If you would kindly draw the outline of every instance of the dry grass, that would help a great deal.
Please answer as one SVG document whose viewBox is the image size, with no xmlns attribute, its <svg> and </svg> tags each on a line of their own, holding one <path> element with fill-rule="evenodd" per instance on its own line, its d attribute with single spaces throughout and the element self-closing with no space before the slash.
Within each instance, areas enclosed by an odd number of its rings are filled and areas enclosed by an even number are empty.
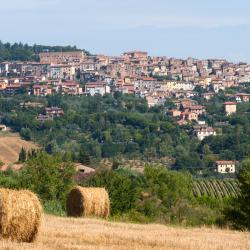
<svg viewBox="0 0 250 250">
<path fill-rule="evenodd" d="M 69 216 L 77 217 L 92 216 L 101 217 L 105 218 L 109 216 L 110 207 L 110 203 L 109 196 L 105 188 L 97 188 L 83 187 L 77 186 L 71 190 L 68 196 L 67 203 L 67 212 Z"/>
<path fill-rule="evenodd" d="M 14 133 L 8 133 L 0 133 L 0 160 L 6 164 L 11 164 L 15 163 L 18 159 L 19 153 L 22 147 L 26 149 L 27 150 L 29 150 L 33 148 L 38 148 L 34 143 L 26 141 L 21 139 L 19 135 Z"/>
<path fill-rule="evenodd" d="M 162 226 L 163 225 L 143 225 L 120 223 L 113 223 L 102 220 L 90 219 L 59 218 L 50 216 L 46 216 L 37 240 L 35 243 L 27 244 L 21 244 L 5 241 L 0 241 L 0 249 L 22 249 L 26 250 L 35 249 L 41 250 L 52 249 L 59 250 L 90 249 L 111 249 L 115 250 L 140 249 L 147 250 L 145 249 L 184 250 L 235 250 L 246 250 L 250 249 L 250 234 L 246 233 L 223 230 L 203 228 L 187 229 Z"/>
</svg>

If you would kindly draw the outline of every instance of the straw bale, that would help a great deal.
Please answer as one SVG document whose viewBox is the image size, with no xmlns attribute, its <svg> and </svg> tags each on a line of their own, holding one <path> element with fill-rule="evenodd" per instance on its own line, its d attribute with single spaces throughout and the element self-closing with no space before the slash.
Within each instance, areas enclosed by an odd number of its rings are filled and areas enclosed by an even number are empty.
<svg viewBox="0 0 250 250">
<path fill-rule="evenodd" d="M 36 195 L 31 192 L 27 190 L 23 190 L 19 191 L 7 189 L 0 188 L 0 237 L 20 242 L 33 242 L 37 236 L 41 222 L 42 214 L 42 210 L 40 202 Z"/>
<path fill-rule="evenodd" d="M 86 188 L 78 186 L 74 188 L 71 191 L 68 196 L 67 203 L 67 210 L 68 216 L 78 217 L 91 216 L 101 217 L 105 218 L 109 216 L 110 210 L 110 203 L 109 196 L 105 188 Z"/>
</svg>

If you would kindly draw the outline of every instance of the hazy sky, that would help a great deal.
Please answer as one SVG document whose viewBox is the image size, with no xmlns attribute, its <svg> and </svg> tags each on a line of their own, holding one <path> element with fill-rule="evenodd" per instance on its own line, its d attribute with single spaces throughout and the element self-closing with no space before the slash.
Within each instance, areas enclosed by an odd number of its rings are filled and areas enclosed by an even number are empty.
<svg viewBox="0 0 250 250">
<path fill-rule="evenodd" d="M 226 58 L 233 61 L 250 61 L 250 0 L 244 0 L 88 0 L 0 0 L 1 21 L 0 26 L 0 40 L 12 42 L 23 42 L 52 45 L 76 45 L 93 53 L 113 55 L 120 55 L 123 51 L 138 49 L 147 51 L 152 55 L 162 55 L 180 57 L 184 58 L 190 56 L 198 58 Z"/>
</svg>

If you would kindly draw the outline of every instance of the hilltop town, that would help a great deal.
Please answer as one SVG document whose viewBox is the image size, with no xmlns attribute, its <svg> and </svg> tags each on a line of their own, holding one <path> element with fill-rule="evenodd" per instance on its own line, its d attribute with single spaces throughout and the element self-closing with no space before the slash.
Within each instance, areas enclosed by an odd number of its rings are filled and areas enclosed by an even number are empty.
<svg viewBox="0 0 250 250">
<path fill-rule="evenodd" d="M 72 95 L 90 95 L 112 93 L 119 91 L 125 94 L 134 94 L 147 99 L 149 107 L 159 104 L 163 104 L 167 98 L 193 98 L 199 94 L 197 90 L 202 89 L 202 95 L 205 99 L 209 100 L 221 91 L 230 88 L 237 88 L 241 84 L 250 82 L 250 65 L 242 62 L 236 64 L 220 59 L 212 59 L 200 60 L 192 58 L 183 59 L 169 58 L 165 56 L 151 57 L 147 52 L 137 51 L 126 52 L 122 55 L 118 57 L 114 57 L 102 55 L 88 55 L 82 51 L 73 51 L 69 52 L 45 52 L 39 54 L 40 62 L 12 62 L 0 62 L 0 92 L 7 94 L 14 94 L 24 90 L 30 95 L 41 96 L 45 96 L 57 93 Z M 182 114 L 184 120 L 197 120 L 197 116 L 205 112 L 204 106 L 193 105 L 186 113 Z M 236 102 L 249 101 L 249 94 L 240 92 L 232 96 Z M 232 103 L 228 103 L 227 108 L 229 115 L 235 108 Z M 174 112 L 173 115 L 181 115 L 181 114 Z"/>
<path fill-rule="evenodd" d="M 1 62 L 0 67 L 0 88 L 1 92 L 12 93 L 18 92 L 19 88 L 27 88 L 30 94 L 44 96 L 59 92 L 66 94 L 77 95 L 88 94 L 92 95 L 97 94 L 102 94 L 118 91 L 125 93 L 132 93 L 147 98 L 150 106 L 160 103 L 167 97 L 185 97 L 189 98 L 197 95 L 196 87 L 201 87 L 205 90 L 203 95 L 206 99 L 210 98 L 221 90 L 232 87 L 238 87 L 239 85 L 250 81 L 250 65 L 246 63 L 233 64 L 225 60 L 212 59 L 200 60 L 192 58 L 184 59 L 169 58 L 165 56 L 159 57 L 149 56 L 147 52 L 137 51 L 126 52 L 122 55 L 118 57 L 114 57 L 102 55 L 87 55 L 82 51 L 73 51 L 71 52 L 45 52 L 39 54 L 40 62 Z M 249 99 L 241 93 L 235 97 L 237 101 Z M 84 89 L 79 83 L 85 83 Z"/>
</svg>

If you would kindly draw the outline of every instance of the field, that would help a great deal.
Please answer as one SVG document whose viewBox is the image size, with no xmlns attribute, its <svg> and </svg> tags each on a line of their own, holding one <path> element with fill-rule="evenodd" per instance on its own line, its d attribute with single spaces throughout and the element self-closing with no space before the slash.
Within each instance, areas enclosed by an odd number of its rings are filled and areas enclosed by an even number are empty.
<svg viewBox="0 0 250 250">
<path fill-rule="evenodd" d="M 204 180 L 200 180 L 194 181 L 193 186 L 193 193 L 195 197 L 209 196 L 210 197 L 220 199 L 227 197 L 234 197 L 238 195 L 240 191 L 239 186 L 239 182 L 238 184 L 237 180 L 232 179 L 218 180 L 208 180 L 202 179 Z"/>
<path fill-rule="evenodd" d="M 26 250 L 35 249 L 43 250 L 50 249 L 62 250 L 71 249 L 112 249 L 116 250 L 139 249 L 191 250 L 225 250 L 244 250 L 250 249 L 250 233 L 206 228 L 197 228 L 189 229 L 172 227 L 160 225 L 144 225 L 108 222 L 103 220 L 91 219 L 76 219 L 55 217 L 46 215 L 38 238 L 35 243 L 27 244 L 21 244 L 5 241 L 0 241 L 0 249 L 12 250 L 22 249 Z"/>
<path fill-rule="evenodd" d="M 31 142 L 26 141 L 21 139 L 19 135 L 17 134 L 8 132 L 4 133 L 5 132 L 1 133 L 0 131 L 0 160 L 5 163 L 5 165 L 11 164 L 15 163 L 18 159 L 19 153 L 22 147 L 23 147 L 28 150 L 29 150 L 32 148 L 37 148 L 37 146 Z"/>
</svg>

